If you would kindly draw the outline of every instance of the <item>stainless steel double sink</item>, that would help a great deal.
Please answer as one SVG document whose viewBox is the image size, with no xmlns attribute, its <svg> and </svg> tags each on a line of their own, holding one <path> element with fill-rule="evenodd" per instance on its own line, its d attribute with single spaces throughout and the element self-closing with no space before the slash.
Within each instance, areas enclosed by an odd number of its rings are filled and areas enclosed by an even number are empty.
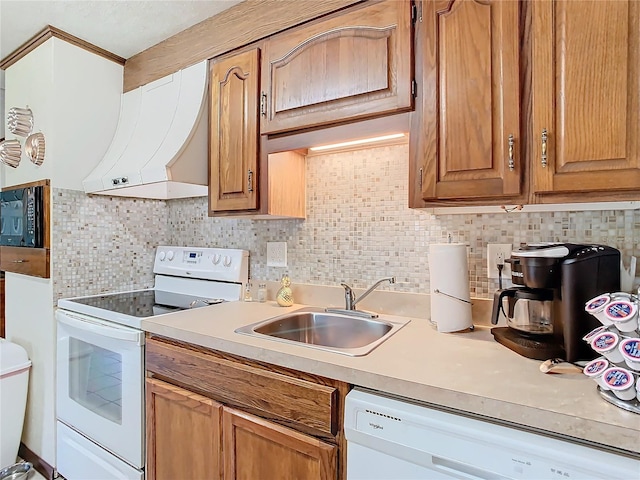
<svg viewBox="0 0 640 480">
<path fill-rule="evenodd" d="M 323 309 L 315 308 L 305 308 L 236 329 L 237 333 L 333 352 L 351 356 L 362 356 L 367 354 L 408 323 L 409 319 L 400 321 L 381 318 L 364 318 L 348 312 L 342 313 L 327 312 Z"/>
</svg>

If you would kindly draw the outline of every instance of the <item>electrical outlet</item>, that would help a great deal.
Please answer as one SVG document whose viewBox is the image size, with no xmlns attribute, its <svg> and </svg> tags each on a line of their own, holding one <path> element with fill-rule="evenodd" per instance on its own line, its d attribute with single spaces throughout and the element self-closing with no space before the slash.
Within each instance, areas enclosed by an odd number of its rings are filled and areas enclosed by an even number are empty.
<svg viewBox="0 0 640 480">
<path fill-rule="evenodd" d="M 498 279 L 498 272 L 497 265 L 499 261 L 503 263 L 504 267 L 502 271 L 502 279 L 510 279 L 511 275 L 510 265 L 504 262 L 505 259 L 510 258 L 512 250 L 512 244 L 487 244 L 487 270 L 489 279 Z"/>
<path fill-rule="evenodd" d="M 267 242 L 267 266 L 280 267 L 287 267 L 287 242 Z"/>
</svg>

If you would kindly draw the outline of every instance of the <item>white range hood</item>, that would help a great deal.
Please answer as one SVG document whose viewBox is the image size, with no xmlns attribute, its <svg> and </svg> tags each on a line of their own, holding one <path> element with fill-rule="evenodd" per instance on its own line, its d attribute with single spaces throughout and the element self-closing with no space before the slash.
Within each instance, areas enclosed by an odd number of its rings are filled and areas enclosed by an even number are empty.
<svg viewBox="0 0 640 480">
<path fill-rule="evenodd" d="M 203 61 L 122 95 L 120 115 L 117 128 L 112 142 L 103 159 L 94 170 L 83 182 L 85 193 L 156 199 L 166 199 L 203 196 L 207 195 L 208 171 L 207 62 Z"/>
</svg>

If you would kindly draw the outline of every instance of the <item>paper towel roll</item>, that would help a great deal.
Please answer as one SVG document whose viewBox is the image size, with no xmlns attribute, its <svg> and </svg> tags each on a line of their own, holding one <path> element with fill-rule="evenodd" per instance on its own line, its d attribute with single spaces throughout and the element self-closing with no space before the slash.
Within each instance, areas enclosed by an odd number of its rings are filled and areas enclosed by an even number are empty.
<svg viewBox="0 0 640 480">
<path fill-rule="evenodd" d="M 472 320 L 467 252 L 466 245 L 462 244 L 434 244 L 429 246 L 428 261 L 429 265 L 431 290 L 430 294 L 431 312 L 431 321 L 436 323 L 438 332 L 454 332 L 472 327 Z"/>
</svg>

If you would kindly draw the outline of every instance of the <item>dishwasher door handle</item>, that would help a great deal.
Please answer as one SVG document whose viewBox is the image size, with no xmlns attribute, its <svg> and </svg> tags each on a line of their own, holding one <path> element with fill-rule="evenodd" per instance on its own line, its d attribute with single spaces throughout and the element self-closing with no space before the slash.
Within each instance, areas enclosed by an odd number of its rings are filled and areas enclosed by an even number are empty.
<svg viewBox="0 0 640 480">
<path fill-rule="evenodd" d="M 453 475 L 457 478 L 472 480 L 508 480 L 508 478 L 489 471 L 482 470 L 464 463 L 454 461 L 436 456 L 432 456 L 432 461 L 433 469 L 449 475 Z"/>
</svg>

